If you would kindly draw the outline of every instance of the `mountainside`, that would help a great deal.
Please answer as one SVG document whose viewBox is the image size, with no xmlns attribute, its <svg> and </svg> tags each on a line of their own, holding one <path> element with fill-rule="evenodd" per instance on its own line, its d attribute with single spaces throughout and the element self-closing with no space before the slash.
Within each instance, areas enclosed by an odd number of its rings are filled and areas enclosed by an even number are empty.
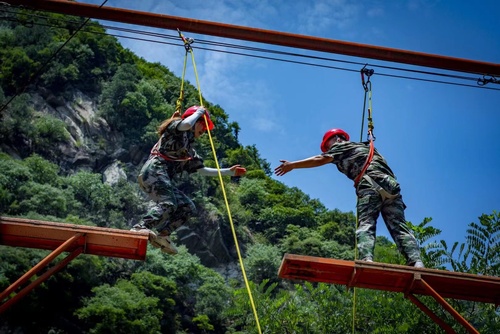
<svg viewBox="0 0 500 334">
<path fill-rule="evenodd" d="M 173 108 L 166 99 L 170 94 L 162 94 L 160 86 L 177 85 L 181 81 L 171 75 L 167 69 L 161 69 L 167 76 L 155 79 L 141 72 L 137 66 L 151 66 L 126 51 L 111 37 L 102 38 L 91 33 L 82 33 L 70 42 L 68 48 L 55 53 L 59 37 L 68 38 L 67 31 L 36 26 L 32 29 L 14 23 L 5 25 L 1 31 L 2 51 L 2 105 L 8 102 L 3 93 L 7 93 L 13 97 L 2 113 L 2 125 L 0 129 L 1 142 L 0 147 L 2 151 L 17 159 L 24 159 L 36 153 L 58 166 L 60 175 L 70 176 L 83 171 L 102 175 L 103 181 L 111 186 L 123 179 L 135 185 L 138 171 L 147 158 L 155 139 L 152 135 L 144 141 L 144 128 L 138 127 L 141 123 L 150 128 L 153 134 L 155 125 L 171 115 Z M 185 227 L 180 230 L 178 239 L 202 259 L 202 263 L 213 266 L 234 260 L 230 254 L 231 246 L 225 244 L 219 224 L 215 220 L 204 226 L 200 234 L 193 229 Z M 141 110 L 134 105 L 126 110 L 122 107 L 134 98 L 152 104 L 144 109 L 155 109 L 156 117 L 147 119 L 147 114 L 151 115 L 150 110 Z M 45 70 L 34 77 L 35 70 L 42 67 L 49 51 L 54 52 L 54 60 L 45 65 Z M 140 215 L 135 214 L 121 226 L 129 227 L 140 219 Z M 52 19 L 62 25 L 68 25 L 65 20 L 57 21 L 59 16 L 54 15 Z M 115 57 L 96 62 L 92 60 L 106 58 L 114 50 Z M 135 194 L 145 202 L 145 197 L 137 190 Z M 7 69 L 18 72 L 16 76 L 7 73 Z M 134 77 L 119 78 L 132 72 Z M 85 66 L 91 63 L 94 69 L 90 71 Z M 194 92 L 193 87 L 187 87 L 188 94 Z M 7 215 L 17 212 L 6 208 Z M 36 36 L 40 37 L 35 44 L 30 45 Z M 156 94 L 157 102 L 147 94 Z M 115 225 L 111 222 L 103 222 L 111 228 Z M 130 137 L 129 127 L 136 131 Z M 62 211 L 58 217 L 65 219 Z M 122 112 L 124 117 L 113 114 Z M 135 85 L 126 79 L 135 80 Z M 94 25 L 98 32 L 103 30 Z M 25 86 L 25 93 L 20 93 Z"/>
<path fill-rule="evenodd" d="M 18 192 L 20 197 L 6 196 L 1 207 L 5 214 L 22 215 L 32 212 L 49 214 L 64 221 L 70 213 L 79 216 L 90 224 L 127 229 L 137 222 L 146 211 L 148 204 L 145 197 L 137 188 L 137 174 L 157 139 L 156 129 L 161 122 L 172 115 L 180 95 L 181 80 L 160 64 L 149 63 L 122 48 L 115 38 L 105 35 L 99 24 L 91 22 L 74 37 L 70 35 L 82 20 L 53 14 L 36 18 L 27 16 L 21 11 L 2 23 L 0 34 L 2 61 L 0 79 L 0 101 L 3 107 L 0 129 L 1 151 L 20 161 L 36 155 L 57 166 L 59 176 L 74 179 L 81 176 L 96 182 L 96 175 L 108 187 L 105 192 L 117 192 L 121 197 L 105 205 L 105 197 L 93 198 L 88 189 L 78 189 L 82 183 L 61 181 L 53 186 L 66 196 L 64 210 L 52 209 L 36 200 L 38 195 L 20 193 L 21 187 L 11 190 L 12 195 Z M 285 212 L 279 223 L 264 222 L 277 216 L 266 212 L 265 197 L 276 191 L 281 195 L 287 188 L 269 178 L 271 172 L 268 163 L 260 157 L 255 146 L 242 147 L 237 138 L 239 124 L 229 121 L 229 117 L 220 106 L 203 101 L 203 105 L 207 107 L 216 126 L 212 133 L 215 143 L 220 167 L 242 164 L 248 171 L 240 198 L 234 198 L 237 209 L 233 211 L 244 251 L 246 242 L 254 240 L 254 234 L 268 233 L 275 242 L 282 238 L 289 223 L 305 226 L 316 226 L 314 213 L 326 212 L 325 208 L 314 200 L 308 209 L 310 199 L 297 189 L 289 195 L 294 212 Z M 176 242 L 186 245 L 190 252 L 199 256 L 204 265 L 215 267 L 234 262 L 237 257 L 223 198 L 217 178 L 208 180 L 195 175 L 175 181 L 181 190 L 194 199 L 199 211 L 193 222 L 178 229 Z M 215 167 L 207 135 L 197 141 L 197 150 L 209 167 Z M 197 91 L 191 84 L 184 83 L 183 106 L 199 104 Z M 232 197 L 239 191 L 240 178 L 225 178 Z M 126 181 L 133 194 L 126 195 L 112 187 L 122 187 L 120 180 Z M 32 189 L 49 186 L 33 177 L 27 177 L 32 182 L 41 183 Z M 273 201 L 281 206 L 289 207 L 277 196 Z M 28 26 L 21 23 L 28 19 L 36 23 Z M 252 206 L 248 208 L 240 207 L 240 200 Z M 70 41 L 61 49 L 61 41 Z M 6 180 L 3 185 L 5 189 L 9 187 Z"/>
</svg>

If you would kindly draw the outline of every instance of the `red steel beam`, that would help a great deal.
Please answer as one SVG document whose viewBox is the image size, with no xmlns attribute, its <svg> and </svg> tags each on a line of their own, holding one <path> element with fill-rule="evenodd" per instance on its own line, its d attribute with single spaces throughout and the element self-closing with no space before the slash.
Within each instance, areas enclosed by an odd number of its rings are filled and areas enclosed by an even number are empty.
<svg viewBox="0 0 500 334">
<path fill-rule="evenodd" d="M 423 279 L 420 278 L 419 281 L 420 285 L 427 290 L 432 297 L 447 311 L 470 333 L 475 334 L 479 334 L 479 332 L 459 313 L 438 293 Z"/>
<path fill-rule="evenodd" d="M 16 295 L 6 301 L 6 302 L 2 304 L 0 299 L 0 314 L 1 314 L 15 303 L 25 296 L 27 294 L 54 274 L 58 272 L 62 269 L 70 262 L 76 257 L 83 252 L 83 246 L 81 246 L 74 250 L 67 256 L 62 260 L 41 275 L 35 280 L 25 287 L 20 290 Z M 35 274 L 32 269 L 27 273 L 31 276 Z M 17 289 L 18 286 L 14 287 Z M 55 253 L 55 251 L 51 253 Z"/>
<path fill-rule="evenodd" d="M 456 334 L 452 327 L 451 327 L 440 318 L 431 310 L 424 304 L 415 296 L 411 294 L 409 294 L 405 296 L 409 299 L 427 315 L 437 324 L 448 334 Z"/>
<path fill-rule="evenodd" d="M 73 2 L 53 0 L 2 0 L 2 2 L 14 5 L 19 5 L 34 9 L 104 20 L 151 27 L 195 33 L 249 41 L 345 55 L 427 67 L 492 76 L 500 76 L 500 64 L 437 55 L 355 43 L 289 33 L 212 22 L 138 11 Z"/>
<path fill-rule="evenodd" d="M 0 295 L 0 314 L 38 285 L 44 281 L 54 273 L 58 271 L 82 252 L 84 247 L 83 245 L 76 249 L 68 256 L 57 265 L 43 274 L 37 279 L 27 286 L 23 288 L 14 296 L 2 304 L 2 301 L 6 298 L 13 292 L 35 275 L 42 269 L 48 266 L 58 255 L 67 250 L 80 239 L 85 239 L 85 235 L 82 233 L 76 233 L 52 252 L 5 290 Z"/>
<path fill-rule="evenodd" d="M 431 296 L 457 320 L 469 333 L 474 334 L 481 334 L 464 318 L 437 292 L 423 279 L 419 275 L 418 280 L 421 286 L 427 290 Z"/>
<path fill-rule="evenodd" d="M 278 272 L 278 276 L 283 279 L 302 280 L 313 282 L 320 282 L 363 288 L 410 294 L 431 295 L 430 290 L 418 283 L 423 280 L 444 298 L 459 299 L 500 305 L 500 277 L 494 277 L 426 268 L 417 268 L 393 264 L 359 261 L 351 261 L 292 254 L 285 254 Z M 418 281 L 414 278 L 417 273 L 421 277 Z"/>
</svg>

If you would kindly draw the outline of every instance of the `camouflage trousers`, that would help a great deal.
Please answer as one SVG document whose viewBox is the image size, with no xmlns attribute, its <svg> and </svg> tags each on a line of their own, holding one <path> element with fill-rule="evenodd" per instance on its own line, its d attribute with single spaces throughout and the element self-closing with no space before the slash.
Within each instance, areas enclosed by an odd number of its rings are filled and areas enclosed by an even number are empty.
<svg viewBox="0 0 500 334">
<path fill-rule="evenodd" d="M 168 235 L 187 222 L 190 217 L 196 213 L 196 208 L 191 199 L 173 185 L 164 165 L 159 158 L 152 158 L 147 161 L 141 170 L 138 180 L 140 188 L 148 195 L 150 199 L 156 203 L 143 217 L 141 224 L 149 229 L 155 228 L 158 232 Z"/>
<path fill-rule="evenodd" d="M 416 261 L 421 259 L 419 246 L 411 231 L 406 224 L 404 213 L 406 207 L 400 194 L 396 197 L 392 199 L 383 199 L 379 193 L 370 189 L 361 192 L 358 196 L 358 202 L 357 206 L 358 214 L 358 227 L 356 233 L 359 259 L 373 258 L 376 235 L 376 223 L 380 213 L 381 213 L 388 230 L 400 252 L 405 256 L 408 265 L 413 265 Z"/>
</svg>

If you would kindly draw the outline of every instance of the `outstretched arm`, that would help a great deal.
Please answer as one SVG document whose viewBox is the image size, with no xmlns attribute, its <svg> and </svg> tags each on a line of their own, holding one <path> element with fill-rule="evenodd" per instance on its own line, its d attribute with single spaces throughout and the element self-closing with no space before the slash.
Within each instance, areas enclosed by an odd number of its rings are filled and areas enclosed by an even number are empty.
<svg viewBox="0 0 500 334">
<path fill-rule="evenodd" d="M 221 175 L 226 176 L 241 176 L 245 174 L 247 170 L 239 165 L 235 165 L 229 168 L 222 168 L 220 169 Z M 203 167 L 199 169 L 196 171 L 200 174 L 204 176 L 217 176 L 218 172 L 216 168 Z"/>
<path fill-rule="evenodd" d="M 300 168 L 309 168 L 318 167 L 332 162 L 333 158 L 321 155 L 317 155 L 306 159 L 291 162 L 284 160 L 280 160 L 281 163 L 282 164 L 275 168 L 275 173 L 277 176 L 281 176 L 295 169 Z"/>
</svg>

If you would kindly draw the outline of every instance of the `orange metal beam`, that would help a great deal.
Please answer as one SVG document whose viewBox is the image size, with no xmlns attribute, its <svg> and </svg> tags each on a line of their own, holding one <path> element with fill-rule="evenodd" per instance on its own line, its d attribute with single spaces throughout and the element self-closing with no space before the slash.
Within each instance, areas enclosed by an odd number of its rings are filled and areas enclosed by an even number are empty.
<svg viewBox="0 0 500 334">
<path fill-rule="evenodd" d="M 83 252 L 83 246 L 80 246 L 72 251 L 66 258 L 62 260 L 55 266 L 48 270 L 27 286 L 23 288 L 3 304 L 1 302 L 14 292 L 22 285 L 28 281 L 31 277 L 35 275 L 41 270 L 50 264 L 50 262 L 63 252 L 69 248 L 80 239 L 85 237 L 82 233 L 77 233 L 72 237 L 51 253 L 30 270 L 0 294 L 0 315 L 12 305 L 52 275 L 56 273 L 68 264 L 73 259 Z"/>
<path fill-rule="evenodd" d="M 452 327 L 445 323 L 442 319 L 435 315 L 435 313 L 431 310 L 416 297 L 412 294 L 408 294 L 406 297 L 409 299 L 427 315 L 437 324 L 448 334 L 456 334 Z"/>
<path fill-rule="evenodd" d="M 148 240 L 148 233 L 140 233 L 123 230 L 90 226 L 50 222 L 26 219 L 5 217 L 0 217 L 0 244 L 12 246 L 54 250 L 77 233 L 81 233 L 86 236 L 78 242 L 73 244 L 67 251 L 72 251 L 77 248 L 83 246 L 83 253 L 103 256 L 124 258 L 138 260 L 144 260 L 146 256 Z"/>
<path fill-rule="evenodd" d="M 11 246 L 49 249 L 54 250 L 35 266 L 0 294 L 0 314 L 52 275 L 63 268 L 78 255 L 82 253 L 139 260 L 144 260 L 146 256 L 148 239 L 148 233 L 141 233 L 107 228 L 50 222 L 18 218 L 0 217 L 0 244 Z M 38 277 L 32 282 L 12 296 L 11 295 L 41 270 L 46 267 L 58 256 L 64 252 L 71 252 L 65 258 Z"/>
<path fill-rule="evenodd" d="M 440 296 L 438 292 L 437 292 L 423 279 L 418 275 L 416 279 L 423 288 L 444 308 L 464 327 L 465 327 L 468 332 L 474 334 L 481 334 L 477 330 L 456 311 L 445 299 Z"/>
<path fill-rule="evenodd" d="M 104 20 L 174 30 L 180 29 L 182 31 L 269 44 L 312 50 L 330 53 L 408 64 L 427 67 L 486 75 L 500 76 L 500 64 L 430 54 L 340 41 L 336 40 L 247 27 L 178 17 L 152 13 L 109 7 L 101 7 L 94 5 L 67 1 L 47 0 L 3 0 L 2 2 L 34 9 Z"/>
<path fill-rule="evenodd" d="M 461 299 L 495 304 L 497 307 L 500 301 L 500 278 L 445 271 L 425 268 L 415 268 L 406 266 L 378 263 L 372 263 L 361 261 L 349 261 L 289 254 L 285 254 L 278 272 L 279 277 L 288 279 L 330 283 L 344 285 L 348 287 L 356 287 L 404 293 L 409 299 L 448 333 L 454 333 L 453 329 L 438 317 L 415 297 L 414 294 L 431 296 L 447 311 L 470 333 L 477 334 L 477 330 L 460 315 L 444 298 Z"/>
<path fill-rule="evenodd" d="M 418 284 L 412 285 L 415 272 L 418 272 L 425 281 L 444 298 L 448 298 L 475 301 L 500 305 L 500 277 L 483 276 L 425 268 L 419 269 L 405 266 L 381 263 L 372 263 L 361 261 L 348 261 L 290 254 L 286 254 L 283 259 L 279 271 L 279 277 L 288 279 L 330 283 L 363 288 L 405 293 L 411 293 L 423 295 L 431 295 L 427 289 Z"/>
</svg>

